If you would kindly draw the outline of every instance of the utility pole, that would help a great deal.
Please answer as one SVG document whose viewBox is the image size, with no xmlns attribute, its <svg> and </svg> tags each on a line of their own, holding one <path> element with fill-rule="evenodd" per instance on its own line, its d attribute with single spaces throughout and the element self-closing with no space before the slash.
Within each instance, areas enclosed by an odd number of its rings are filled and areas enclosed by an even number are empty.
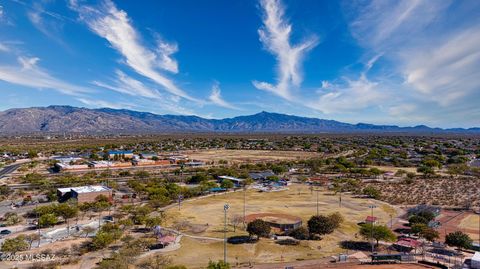
<svg viewBox="0 0 480 269">
<path fill-rule="evenodd" d="M 226 265 L 227 261 L 227 241 L 226 237 L 227 227 L 227 212 L 229 208 L 229 204 L 225 204 L 224 207 L 224 262 Z"/>
<path fill-rule="evenodd" d="M 374 218 L 373 209 L 377 207 L 374 205 L 370 205 L 369 207 L 371 210 L 371 237 L 372 241 L 371 246 L 371 252 L 373 255 L 374 251 L 374 237 L 373 239 L 374 227 L 375 220 Z"/>
<path fill-rule="evenodd" d="M 480 245 L 480 208 L 479 206 L 477 214 L 478 216 L 478 234 L 479 236 L 478 241 L 479 247 Z"/>
<path fill-rule="evenodd" d="M 317 217 L 319 214 L 319 195 L 318 197 L 319 193 L 319 191 L 320 190 L 316 189 L 316 213 Z"/>
</svg>

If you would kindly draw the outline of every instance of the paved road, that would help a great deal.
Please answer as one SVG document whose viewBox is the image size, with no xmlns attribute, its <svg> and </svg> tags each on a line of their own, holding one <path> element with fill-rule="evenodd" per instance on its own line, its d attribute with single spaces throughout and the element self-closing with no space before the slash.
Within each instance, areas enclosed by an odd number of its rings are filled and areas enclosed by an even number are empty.
<svg viewBox="0 0 480 269">
<path fill-rule="evenodd" d="M 10 165 L 6 166 L 1 170 L 0 171 L 0 178 L 2 178 L 13 172 L 17 169 L 23 164 L 21 163 L 17 163 Z"/>
</svg>

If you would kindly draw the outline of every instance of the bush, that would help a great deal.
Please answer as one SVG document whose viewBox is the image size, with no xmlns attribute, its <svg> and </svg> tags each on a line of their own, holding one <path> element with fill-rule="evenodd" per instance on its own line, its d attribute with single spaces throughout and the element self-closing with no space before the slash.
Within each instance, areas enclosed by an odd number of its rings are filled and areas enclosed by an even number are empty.
<svg viewBox="0 0 480 269">
<path fill-rule="evenodd" d="M 232 236 L 227 239 L 227 242 L 231 244 L 241 244 L 250 243 L 254 243 L 258 242 L 258 239 L 255 239 L 249 236 Z"/>
<path fill-rule="evenodd" d="M 230 269 L 230 265 L 221 260 L 220 260 L 217 262 L 209 261 L 209 263 L 207 267 L 207 269 Z"/>
<path fill-rule="evenodd" d="M 298 240 L 290 239 L 286 239 L 282 240 L 278 240 L 276 243 L 280 245 L 299 245 L 300 242 Z"/>
</svg>

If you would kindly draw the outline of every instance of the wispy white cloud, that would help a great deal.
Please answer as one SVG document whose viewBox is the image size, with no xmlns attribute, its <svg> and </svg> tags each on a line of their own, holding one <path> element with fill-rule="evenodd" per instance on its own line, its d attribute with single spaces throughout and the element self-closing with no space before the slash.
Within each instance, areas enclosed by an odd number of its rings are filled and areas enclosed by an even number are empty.
<svg viewBox="0 0 480 269">
<path fill-rule="evenodd" d="M 157 47 L 158 57 L 159 57 L 158 66 L 162 69 L 169 71 L 173 73 L 178 73 L 178 63 L 173 57 L 172 59 L 172 55 L 178 51 L 178 45 L 175 43 L 168 43 L 159 38 L 157 38 L 157 43 L 158 43 Z"/>
<path fill-rule="evenodd" d="M 165 111 L 172 112 L 178 114 L 196 114 L 190 109 L 188 109 L 181 105 L 181 99 L 177 96 L 166 93 L 162 93 L 146 85 L 142 82 L 129 76 L 120 70 L 116 70 L 116 78 L 112 80 L 112 83 L 108 83 L 97 81 L 91 82 L 96 86 L 132 96 L 136 98 L 143 98 L 143 101 L 148 100 L 147 103 L 151 103 Z"/>
<path fill-rule="evenodd" d="M 395 90 L 391 91 L 392 97 L 389 102 L 391 108 L 386 111 L 393 118 L 413 118 L 411 108 L 416 107 L 414 112 L 425 116 L 416 115 L 418 119 L 428 117 L 430 122 L 446 122 L 451 120 L 450 115 L 461 118 L 471 116 L 469 106 L 479 103 L 480 67 L 480 22 L 480 3 L 476 1 L 441 1 L 433 3 L 429 1 L 413 0 L 398 1 L 390 0 L 375 0 L 367 3 L 346 1 L 346 8 L 352 34 L 365 49 L 365 55 L 380 55 L 386 60 L 382 70 L 388 70 L 390 83 L 395 85 Z M 378 81 L 378 74 L 369 75 Z M 455 107 L 454 113 L 451 107 Z"/>
<path fill-rule="evenodd" d="M 343 78 L 343 82 L 339 83 L 333 83 L 326 81 L 322 81 L 322 87 L 318 92 L 318 96 L 316 100 L 304 103 L 311 108 L 326 114 L 339 113 L 347 113 L 362 110 L 372 106 L 381 104 L 387 97 L 387 93 L 379 87 L 379 83 L 370 81 L 363 73 L 359 79 L 353 80 L 347 78 Z"/>
<path fill-rule="evenodd" d="M 405 104 L 400 104 L 393 106 L 391 106 L 388 110 L 389 115 L 393 116 L 394 117 L 401 117 L 407 114 L 411 114 L 413 112 L 417 109 L 417 106 L 415 104 L 409 103 L 403 103 Z"/>
<path fill-rule="evenodd" d="M 447 106 L 460 99 L 480 89 L 480 27 L 472 27 L 448 36 L 440 43 L 433 46 L 411 48 L 402 52 L 401 60 L 403 61 L 402 71 L 405 77 L 406 83 L 412 86 L 416 90 L 443 106 Z"/>
<path fill-rule="evenodd" d="M 10 49 L 7 45 L 0 42 L 0 52 L 9 52 L 10 50 Z"/>
<path fill-rule="evenodd" d="M 177 63 L 171 56 L 178 49 L 176 45 L 170 44 L 164 41 L 159 41 L 156 51 L 143 45 L 141 39 L 140 35 L 133 26 L 131 21 L 126 12 L 117 8 L 113 2 L 105 0 L 102 5 L 94 7 L 82 4 L 78 4 L 76 0 L 70 0 L 70 7 L 78 13 L 81 21 L 85 22 L 92 31 L 98 35 L 106 39 L 111 45 L 115 49 L 122 55 L 127 65 L 139 74 L 150 79 L 172 94 L 182 97 L 191 101 L 198 101 L 177 86 L 173 81 L 160 71 L 162 70 L 174 73 L 178 73 L 178 67 Z"/>
<path fill-rule="evenodd" d="M 277 84 L 275 85 L 265 82 L 253 81 L 253 85 L 257 88 L 262 90 L 266 90 L 278 95 L 283 98 L 288 99 L 292 99 L 291 89 L 300 86 L 302 81 L 301 68 L 302 62 L 307 52 L 317 45 L 319 39 L 315 36 L 310 36 L 298 44 L 292 45 L 290 39 L 291 38 L 292 26 L 285 17 L 285 10 L 280 0 L 262 0 L 260 3 L 263 10 L 263 26 L 258 31 L 261 41 L 267 50 L 275 56 L 277 60 Z"/>
<path fill-rule="evenodd" d="M 69 49 L 62 36 L 62 31 L 65 21 L 70 21 L 71 19 L 60 14 L 46 10 L 46 6 L 47 2 L 38 1 L 33 3 L 32 5 L 27 5 L 23 3 L 22 4 L 28 7 L 27 17 L 34 27 L 47 37 L 66 48 Z"/>
<path fill-rule="evenodd" d="M 57 78 L 38 66 L 39 58 L 35 57 L 29 57 L 19 56 L 17 60 L 19 64 L 15 65 L 0 65 L 0 79 L 9 83 L 40 89 L 52 89 L 68 95 L 78 96 L 85 93 L 92 92 L 92 90 L 85 87 L 79 86 Z"/>
<path fill-rule="evenodd" d="M 13 26 L 14 24 L 13 19 L 12 21 L 11 16 L 8 15 L 7 12 L 5 12 L 4 6 L 0 4 L 0 24 L 2 25 L 6 25 Z"/>
<path fill-rule="evenodd" d="M 98 81 L 94 81 L 93 84 L 97 86 L 101 87 L 115 91 L 133 96 L 137 96 L 149 98 L 154 98 L 159 99 L 164 97 L 157 90 L 146 87 L 143 83 L 137 80 L 130 77 L 120 70 L 116 70 L 116 78 L 113 85 L 106 83 Z"/>
<path fill-rule="evenodd" d="M 429 1 L 417 0 L 407 0 L 403 1 L 387 0 L 374 0 L 369 2 L 351 1 L 346 2 L 350 8 L 347 11 L 347 17 L 351 18 L 350 25 L 353 35 L 364 47 L 374 48 L 378 51 L 382 52 L 386 50 L 392 49 L 399 45 L 405 45 L 415 40 L 412 35 L 421 34 L 430 24 L 434 23 L 443 12 L 445 12 L 451 1 L 440 1 L 433 4 Z"/>
<path fill-rule="evenodd" d="M 212 87 L 211 95 L 209 96 L 209 100 L 214 104 L 225 108 L 238 110 L 239 108 L 236 106 L 226 101 L 222 98 L 221 93 L 220 84 L 217 82 L 216 81 Z"/>
</svg>

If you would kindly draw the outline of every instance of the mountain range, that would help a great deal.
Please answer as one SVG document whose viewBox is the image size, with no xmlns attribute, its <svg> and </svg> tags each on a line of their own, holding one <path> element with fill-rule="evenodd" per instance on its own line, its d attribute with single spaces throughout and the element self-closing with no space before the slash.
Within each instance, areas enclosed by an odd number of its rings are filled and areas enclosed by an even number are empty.
<svg viewBox="0 0 480 269">
<path fill-rule="evenodd" d="M 121 109 L 102 108 L 98 109 L 81 108 L 69 106 L 49 106 L 47 107 L 15 108 L 0 112 L 0 134 L 5 135 L 39 133 L 93 133 L 112 134 L 153 133 L 206 132 L 237 133 L 342 133 L 390 133 L 394 132 L 403 133 L 480 133 L 480 128 L 471 128 L 467 129 L 459 128 L 447 129 L 433 128 L 423 125 L 411 127 L 401 127 L 393 125 L 378 125 L 362 123 L 352 124 L 331 120 L 295 116 L 275 113 L 263 112 L 252 115 L 221 119 L 208 119 L 196 116 L 164 115 Z"/>
</svg>

